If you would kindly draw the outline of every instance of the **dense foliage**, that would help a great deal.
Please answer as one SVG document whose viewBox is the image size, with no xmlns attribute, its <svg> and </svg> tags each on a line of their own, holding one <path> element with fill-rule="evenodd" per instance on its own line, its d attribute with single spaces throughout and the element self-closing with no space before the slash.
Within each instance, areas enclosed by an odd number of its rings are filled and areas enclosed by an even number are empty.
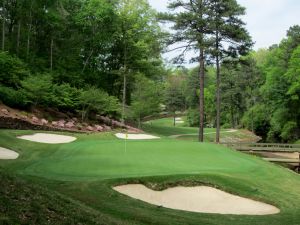
<svg viewBox="0 0 300 225">
<path fill-rule="evenodd" d="M 130 104 L 135 80 L 138 74 L 153 79 L 159 78 L 163 73 L 163 69 L 160 55 L 161 43 L 160 45 L 161 32 L 155 17 L 155 11 L 151 9 L 147 1 L 125 0 L 110 1 L 106 0 L 53 0 L 49 1 L 31 0 L 13 0 L 11 1 L 4 1 L 1 10 L 1 41 L 2 51 L 0 55 L 0 91 L 1 101 L 13 107 L 24 107 L 37 106 L 58 108 L 58 110 L 79 111 L 85 114 L 92 111 L 102 114 L 110 114 L 116 117 L 120 116 L 120 109 L 118 101 L 124 99 L 124 104 Z"/>
<path fill-rule="evenodd" d="M 256 63 L 259 69 L 260 74 L 264 81 L 263 85 L 255 87 L 257 94 L 253 106 L 248 109 L 244 119 L 245 123 L 249 128 L 249 120 L 251 120 L 251 116 L 249 116 L 249 110 L 254 112 L 252 114 L 261 114 L 264 116 L 259 116 L 253 123 L 257 130 L 263 131 L 269 141 L 280 141 L 287 142 L 299 139 L 300 135 L 299 126 L 300 128 L 300 92 L 299 83 L 300 75 L 299 71 L 300 67 L 300 50 L 300 26 L 292 26 L 287 33 L 287 38 L 283 40 L 280 44 L 270 47 L 265 53 L 264 60 L 260 60 L 257 56 L 258 53 L 254 53 L 254 58 L 257 58 Z"/>
<path fill-rule="evenodd" d="M 287 33 L 287 38 L 283 39 L 279 45 L 274 45 L 267 49 L 262 49 L 249 53 L 248 55 L 237 58 L 228 58 L 224 59 L 221 65 L 221 124 L 223 128 L 246 128 L 254 132 L 266 141 L 275 142 L 292 142 L 300 138 L 300 123 L 299 119 L 300 111 L 299 98 L 300 100 L 300 76 L 299 72 L 300 68 L 300 26 L 292 26 Z M 183 91 L 177 94 L 177 100 L 184 93 L 189 125 L 194 126 L 199 126 L 199 93 L 198 76 L 199 68 L 179 70 L 172 71 L 173 76 L 176 75 Z M 205 84 L 204 88 L 205 106 L 204 122 L 206 127 L 216 127 L 216 114 L 217 112 L 215 104 L 216 100 L 216 68 L 212 66 L 206 66 L 205 75 Z M 170 100 L 166 99 L 166 103 Z"/>
</svg>

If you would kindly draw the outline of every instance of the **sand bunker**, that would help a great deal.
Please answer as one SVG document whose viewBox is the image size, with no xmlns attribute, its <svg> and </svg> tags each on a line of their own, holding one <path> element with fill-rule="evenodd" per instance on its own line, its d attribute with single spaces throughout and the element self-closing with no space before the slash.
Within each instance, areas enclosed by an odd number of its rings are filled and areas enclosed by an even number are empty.
<svg viewBox="0 0 300 225">
<path fill-rule="evenodd" d="M 175 118 L 175 123 L 178 124 L 183 124 L 185 122 L 181 119 L 183 118 L 177 117 L 179 118 Z"/>
<path fill-rule="evenodd" d="M 276 214 L 280 212 L 279 209 L 271 205 L 233 195 L 214 188 L 204 186 L 194 187 L 178 187 L 172 188 L 162 191 L 154 191 L 144 186 L 144 185 L 135 184 L 133 185 L 126 185 L 114 187 L 113 189 L 121 193 L 136 199 L 138 199 L 154 205 L 161 206 L 167 208 L 194 212 L 209 213 L 224 214 L 247 215 L 263 215 Z"/>
<path fill-rule="evenodd" d="M 154 139 L 158 139 L 160 138 L 152 135 L 142 134 L 127 134 L 127 139 L 132 140 L 141 140 Z M 126 134 L 122 133 L 118 133 L 114 135 L 117 136 L 115 137 L 122 139 L 126 139 Z"/>
<path fill-rule="evenodd" d="M 18 158 L 19 154 L 11 150 L 0 147 L 0 159 L 8 160 L 13 159 L 14 159 Z"/>
<path fill-rule="evenodd" d="M 53 134 L 43 133 L 35 133 L 37 134 L 30 135 L 26 135 L 18 137 L 18 138 L 35 142 L 51 144 L 56 144 L 69 143 L 75 141 L 76 139 L 75 137 L 62 135 Z"/>
</svg>

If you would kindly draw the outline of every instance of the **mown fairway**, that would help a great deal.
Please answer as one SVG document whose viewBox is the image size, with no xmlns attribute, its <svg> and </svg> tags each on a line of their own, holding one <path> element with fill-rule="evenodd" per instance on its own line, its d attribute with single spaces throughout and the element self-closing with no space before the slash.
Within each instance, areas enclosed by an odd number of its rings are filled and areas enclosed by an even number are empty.
<svg viewBox="0 0 300 225">
<path fill-rule="evenodd" d="M 181 140 L 194 141 L 198 141 L 198 128 L 194 127 L 188 127 L 186 120 L 186 117 L 182 117 L 183 123 L 179 123 L 174 126 L 173 122 L 173 118 L 165 118 L 154 120 L 149 121 L 143 124 L 143 129 L 151 133 L 164 137 L 169 137 Z M 257 136 L 245 130 L 241 130 L 221 129 L 221 142 L 230 142 L 234 141 L 249 142 L 255 142 L 259 140 Z M 205 128 L 204 133 L 204 140 L 207 142 L 215 142 L 215 128 Z"/>
<path fill-rule="evenodd" d="M 299 175 L 275 165 L 266 162 L 253 156 L 249 156 L 214 144 L 182 141 L 166 138 L 150 141 L 127 141 L 127 148 L 125 152 L 125 140 L 117 140 L 112 133 L 85 135 L 87 134 L 77 134 L 78 140 L 70 144 L 52 145 L 42 144 L 16 139 L 17 135 L 32 132 L 0 130 L 0 145 L 17 151 L 22 155 L 15 161 L 0 161 L 1 168 L 35 184 L 45 185 L 50 189 L 77 200 L 85 206 L 97 210 L 102 219 L 103 224 L 204 224 L 227 225 L 256 224 L 298 225 L 300 220 L 300 179 Z M 200 214 L 159 208 L 121 195 L 110 189 L 113 185 L 139 182 L 159 189 L 178 184 L 189 185 L 206 184 L 216 186 L 223 190 L 273 204 L 281 209 L 281 214 L 266 216 L 239 216 L 208 214 Z"/>
</svg>

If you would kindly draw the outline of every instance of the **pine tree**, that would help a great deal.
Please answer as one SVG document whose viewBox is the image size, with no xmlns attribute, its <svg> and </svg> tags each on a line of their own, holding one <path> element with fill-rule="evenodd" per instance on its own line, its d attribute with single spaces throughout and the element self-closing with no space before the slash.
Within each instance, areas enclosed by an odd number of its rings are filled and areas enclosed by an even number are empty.
<svg viewBox="0 0 300 225">
<path fill-rule="evenodd" d="M 240 16 L 245 14 L 245 9 L 238 4 L 236 0 L 211 0 L 209 8 L 209 24 L 213 33 L 214 46 L 212 50 L 212 55 L 215 59 L 216 67 L 216 107 L 217 111 L 216 120 L 216 142 L 219 143 L 220 139 L 221 97 L 220 87 L 221 81 L 221 71 L 220 64 L 223 59 L 227 57 L 237 57 L 246 53 L 252 45 L 252 42 L 250 36 L 245 28 L 245 23 L 241 20 Z"/>
<path fill-rule="evenodd" d="M 193 62 L 198 61 L 200 66 L 199 73 L 199 85 L 200 89 L 199 106 L 200 121 L 199 128 L 199 141 L 203 143 L 204 137 L 204 79 L 205 71 L 206 51 L 209 47 L 209 43 L 207 40 L 207 36 L 211 33 L 208 21 L 209 12 L 209 8 L 210 0 L 192 0 L 188 1 L 178 0 L 174 0 L 169 4 L 168 8 L 174 12 L 172 13 L 162 14 L 160 18 L 164 21 L 168 21 L 173 23 L 173 29 L 177 31 L 172 37 L 168 44 L 171 45 L 175 43 L 179 43 L 183 46 L 176 47 L 174 50 L 183 49 L 182 53 L 177 57 L 175 58 L 175 62 L 180 63 L 184 62 L 184 57 L 186 52 L 190 50 L 196 50 L 199 52 L 199 56 L 190 60 Z"/>
</svg>

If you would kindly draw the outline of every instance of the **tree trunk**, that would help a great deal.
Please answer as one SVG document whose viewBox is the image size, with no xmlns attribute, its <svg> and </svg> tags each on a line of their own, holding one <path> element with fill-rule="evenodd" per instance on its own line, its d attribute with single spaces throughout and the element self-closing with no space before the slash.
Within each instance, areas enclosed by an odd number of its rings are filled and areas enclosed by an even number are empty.
<svg viewBox="0 0 300 225">
<path fill-rule="evenodd" d="M 88 57 L 84 63 L 83 69 L 82 70 L 82 74 L 85 70 L 87 65 L 88 65 L 89 61 L 93 54 L 94 50 L 91 50 L 91 51 Z"/>
<path fill-rule="evenodd" d="M 254 119 L 253 116 L 254 118 L 253 111 L 253 107 L 251 110 L 251 129 L 253 134 L 254 132 Z"/>
<path fill-rule="evenodd" d="M 52 72 L 53 68 L 53 47 L 54 43 L 53 38 L 51 38 L 50 51 L 50 69 Z"/>
<path fill-rule="evenodd" d="M 216 97 L 216 106 L 217 110 L 216 121 L 216 143 L 220 143 L 220 109 L 221 105 L 220 86 L 221 81 L 220 76 L 220 68 L 219 51 L 219 34 L 217 29 L 216 34 L 216 70 L 217 68 L 216 75 L 216 92 L 217 90 Z"/>
<path fill-rule="evenodd" d="M 5 18 L 6 20 L 5 13 L 5 9 L 4 11 L 5 7 L 5 3 L 4 0 L 3 0 L 2 9 L 2 51 L 6 50 L 5 49 Z"/>
<path fill-rule="evenodd" d="M 19 56 L 20 42 L 21 27 L 21 20 L 19 20 L 18 23 L 18 28 L 17 37 L 17 41 L 16 52 L 17 56 Z"/>
<path fill-rule="evenodd" d="M 30 43 L 31 29 L 31 23 L 29 26 L 27 38 L 27 45 L 26 54 L 27 62 L 29 59 L 29 55 L 30 47 Z"/>
<path fill-rule="evenodd" d="M 138 120 L 138 128 L 141 129 L 141 117 L 139 115 Z"/>
<path fill-rule="evenodd" d="M 123 122 L 124 124 L 125 120 L 125 113 L 126 97 L 126 89 L 127 83 L 126 68 L 126 64 L 124 67 L 123 82 L 123 92 L 122 107 L 122 118 L 121 122 Z"/>
<path fill-rule="evenodd" d="M 122 121 L 125 125 L 125 113 L 126 99 L 127 95 L 126 97 L 127 92 L 126 94 L 127 86 L 127 53 L 126 40 L 124 40 L 124 66 L 123 83 L 123 91 L 122 108 L 122 114 L 121 123 Z"/>
<path fill-rule="evenodd" d="M 33 3 L 31 0 L 30 15 L 30 20 L 28 30 L 27 41 L 27 43 L 26 56 L 28 62 L 29 60 L 30 44 L 31 33 L 32 27 L 32 11 Z"/>
<path fill-rule="evenodd" d="M 200 120 L 199 129 L 199 142 L 203 142 L 204 140 L 204 74 L 205 76 L 204 69 L 205 71 L 204 64 L 204 51 L 203 47 L 201 47 L 200 52 L 200 62 L 199 79 L 200 88 L 199 105 Z"/>
<path fill-rule="evenodd" d="M 230 109 L 231 113 L 231 127 L 234 128 L 235 128 L 235 124 L 234 111 L 233 107 L 231 105 L 231 111 Z"/>
<path fill-rule="evenodd" d="M 176 124 L 176 115 L 174 111 L 173 120 L 173 125 L 175 128 Z"/>
</svg>

